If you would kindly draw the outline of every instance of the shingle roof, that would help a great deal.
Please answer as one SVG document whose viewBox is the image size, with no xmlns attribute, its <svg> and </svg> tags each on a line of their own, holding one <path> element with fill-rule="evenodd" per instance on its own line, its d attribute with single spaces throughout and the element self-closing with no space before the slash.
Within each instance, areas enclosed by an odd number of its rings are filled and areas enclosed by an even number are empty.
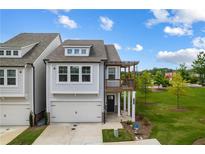
<svg viewBox="0 0 205 154">
<path fill-rule="evenodd" d="M 105 45 L 106 50 L 108 59 L 108 62 L 113 62 L 111 61 L 116 62 L 120 62 L 121 60 L 117 51 L 114 45 Z"/>
<path fill-rule="evenodd" d="M 47 47 L 59 34 L 57 33 L 22 33 L 5 42 L 0 44 L 1 47 L 12 47 L 10 48 L 17 47 L 22 47 L 33 43 L 40 42 L 36 45 L 27 53 L 21 58 L 0 58 L 0 66 L 24 66 L 28 63 L 33 63 L 41 54 Z"/>
<path fill-rule="evenodd" d="M 104 43 L 102 40 L 68 40 L 64 41 L 62 45 L 61 45 L 53 52 L 49 55 L 48 56 L 46 59 L 49 59 L 50 62 L 99 62 L 103 60 L 107 60 L 107 54 Z M 87 58 L 87 56 L 65 56 L 64 53 L 64 47 L 62 46 L 91 46 L 90 54 Z"/>
</svg>

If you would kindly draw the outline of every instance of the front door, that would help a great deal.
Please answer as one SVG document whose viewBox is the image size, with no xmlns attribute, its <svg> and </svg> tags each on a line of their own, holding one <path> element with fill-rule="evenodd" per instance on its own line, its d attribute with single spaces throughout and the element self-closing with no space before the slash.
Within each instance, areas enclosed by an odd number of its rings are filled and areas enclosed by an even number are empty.
<svg viewBox="0 0 205 154">
<path fill-rule="evenodd" d="M 115 96 L 113 95 L 107 95 L 107 112 L 114 112 Z"/>
</svg>

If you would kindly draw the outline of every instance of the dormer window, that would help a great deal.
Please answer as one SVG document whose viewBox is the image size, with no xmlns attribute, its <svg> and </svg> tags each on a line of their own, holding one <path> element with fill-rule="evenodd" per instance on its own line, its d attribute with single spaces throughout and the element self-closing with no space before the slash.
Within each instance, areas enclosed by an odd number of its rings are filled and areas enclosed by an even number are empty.
<svg viewBox="0 0 205 154">
<path fill-rule="evenodd" d="M 18 56 L 18 51 L 16 49 L 14 52 L 13 50 L 13 55 L 16 56 Z"/>
<path fill-rule="evenodd" d="M 4 55 L 4 51 L 2 50 L 0 50 L 0 56 L 3 56 Z"/>
<path fill-rule="evenodd" d="M 64 46 L 65 49 L 64 54 L 65 52 L 65 56 L 89 56 L 91 46 L 79 46 L 81 47 L 75 46 Z"/>
<path fill-rule="evenodd" d="M 7 56 L 10 56 L 11 55 L 11 51 L 9 50 L 7 50 L 6 53 Z"/>
<path fill-rule="evenodd" d="M 79 53 L 80 49 L 74 49 L 74 54 L 79 54 L 80 52 Z"/>
</svg>

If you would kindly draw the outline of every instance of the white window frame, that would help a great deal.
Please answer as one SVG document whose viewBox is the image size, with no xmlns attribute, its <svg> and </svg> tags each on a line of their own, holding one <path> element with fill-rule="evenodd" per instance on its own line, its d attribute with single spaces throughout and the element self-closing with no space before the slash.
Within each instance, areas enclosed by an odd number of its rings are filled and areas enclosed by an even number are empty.
<svg viewBox="0 0 205 154">
<path fill-rule="evenodd" d="M 15 68 L 0 68 L 2 70 L 4 70 L 4 85 L 0 85 L 0 87 L 18 87 L 18 70 Z M 7 70 L 15 70 L 16 72 L 16 77 L 15 75 L 16 80 L 16 84 L 14 85 L 8 85 L 7 82 L 8 77 L 7 72 Z"/>
<path fill-rule="evenodd" d="M 0 77 L 1 78 L 3 78 L 4 80 L 4 84 L 2 85 L 0 85 L 0 86 L 4 86 L 5 85 L 5 70 L 0 68 L 1 71 L 2 69 L 4 73 L 2 77 Z"/>
<path fill-rule="evenodd" d="M 56 84 L 92 84 L 93 80 L 93 66 L 91 65 L 81 65 L 77 64 L 67 65 L 63 64 L 65 65 L 61 64 L 63 65 L 57 65 L 53 67 L 57 68 L 57 73 Z M 79 81 L 77 82 L 71 82 L 70 71 L 70 67 L 72 66 L 78 66 L 79 68 Z M 68 70 L 67 74 L 67 78 L 68 76 L 67 82 L 59 82 L 59 72 L 58 74 L 59 70 L 59 66 L 67 66 L 67 72 Z M 82 67 L 90 67 L 90 82 L 82 82 Z"/>
<path fill-rule="evenodd" d="M 89 56 L 89 53 L 90 47 L 66 47 L 65 50 L 65 56 Z M 66 51 L 69 49 L 73 50 L 72 51 L 72 53 L 70 54 Z M 77 55 L 75 52 L 76 49 L 80 50 L 79 51 L 79 52 Z M 86 50 L 86 53 L 84 54 L 82 54 L 82 50 Z"/>
<path fill-rule="evenodd" d="M 91 73 L 92 75 L 91 70 L 91 66 L 81 66 L 81 78 L 82 83 L 90 83 L 91 81 Z M 83 73 L 82 71 L 83 69 L 82 68 L 85 67 L 90 67 L 90 73 Z M 84 75 L 90 75 L 90 81 L 83 81 L 82 79 L 84 78 L 82 76 Z"/>
<path fill-rule="evenodd" d="M 3 55 L 0 55 L 0 58 L 20 58 L 21 56 L 21 50 L 13 50 L 5 49 L 1 50 L 0 48 L 0 50 L 5 52 L 4 53 Z M 11 55 L 6 55 L 7 50 L 8 51 L 11 51 Z M 18 51 L 18 55 L 14 55 L 13 53 L 14 51 Z"/>
<path fill-rule="evenodd" d="M 69 75 L 70 79 L 70 83 L 78 83 L 82 81 L 81 79 L 80 81 L 81 75 L 81 67 L 78 65 L 70 65 L 70 67 L 69 65 L 70 70 L 69 74 L 70 73 Z M 75 74 L 71 74 L 71 67 L 78 67 L 79 69 L 79 74 L 78 72 L 79 80 L 77 81 L 71 81 L 71 75 L 77 75 Z"/>
<path fill-rule="evenodd" d="M 70 66 L 64 65 L 58 65 L 57 68 L 57 83 L 61 84 L 66 83 L 69 81 L 69 76 L 68 67 Z M 67 67 L 67 81 L 59 81 L 59 75 L 60 75 L 59 71 L 59 67 Z"/>
<path fill-rule="evenodd" d="M 110 75 L 109 70 L 110 68 L 115 69 L 115 75 L 114 73 L 115 77 L 113 80 L 116 80 L 116 76 L 117 74 L 116 69 L 117 71 L 116 67 L 107 67 L 107 78 L 108 80 L 112 80 L 113 79 L 109 79 L 109 73 Z M 112 75 L 113 75 L 113 74 L 112 73 Z"/>
</svg>

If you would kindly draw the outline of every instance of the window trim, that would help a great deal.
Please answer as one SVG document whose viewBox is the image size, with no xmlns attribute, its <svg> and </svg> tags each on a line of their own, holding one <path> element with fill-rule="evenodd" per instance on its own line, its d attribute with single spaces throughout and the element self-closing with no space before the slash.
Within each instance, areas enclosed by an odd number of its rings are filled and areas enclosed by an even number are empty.
<svg viewBox="0 0 205 154">
<path fill-rule="evenodd" d="M 60 65 L 58 66 L 57 67 L 57 83 L 64 84 L 62 83 L 67 83 L 69 80 L 68 81 L 69 77 L 68 66 L 66 65 Z M 59 81 L 59 75 L 60 75 L 59 71 L 59 67 L 67 67 L 67 81 Z"/>
<path fill-rule="evenodd" d="M 116 67 L 108 67 L 107 70 L 107 79 L 110 80 L 116 80 L 117 78 L 116 77 L 116 73 L 117 75 L 116 70 L 117 70 Z M 115 70 L 115 75 L 114 73 L 115 77 L 114 79 L 109 79 L 109 73 L 110 75 L 109 70 L 110 68 L 114 68 Z M 113 74 L 112 73 L 112 75 L 113 75 Z"/>
<path fill-rule="evenodd" d="M 75 84 L 83 84 L 81 85 L 86 84 L 92 84 L 93 82 L 93 66 L 88 64 L 89 65 L 83 65 L 73 64 L 67 65 L 64 64 L 60 65 L 52 66 L 58 68 L 56 69 L 57 71 L 56 84 L 72 84 L 70 85 Z M 67 66 L 68 72 L 68 78 L 67 82 L 59 82 L 59 76 L 58 72 L 59 66 Z M 78 66 L 79 68 L 79 82 L 71 82 L 70 79 L 70 67 L 73 66 Z M 86 66 L 84 67 L 89 66 L 90 68 L 90 82 L 82 82 L 82 67 Z"/>
<path fill-rule="evenodd" d="M 67 47 L 66 46 L 64 55 L 67 56 L 89 56 L 89 53 L 90 47 Z M 70 54 L 67 52 L 69 48 L 70 50 L 71 48 L 72 52 Z M 77 48 L 79 51 L 80 52 L 76 54 L 75 51 Z M 85 53 L 83 54 L 82 55 L 82 50 L 85 50 Z"/>
<path fill-rule="evenodd" d="M 15 68 L 0 68 L 0 70 L 4 70 L 4 85 L 0 85 L 0 87 L 12 87 L 10 88 L 14 87 L 18 87 L 18 70 Z M 8 85 L 7 81 L 8 79 L 7 69 L 8 70 L 15 70 L 16 72 L 16 77 L 15 75 L 16 80 L 16 84 L 14 85 Z"/>
<path fill-rule="evenodd" d="M 83 83 L 87 83 L 91 82 L 91 66 L 81 66 L 81 79 Z M 89 74 L 87 73 L 83 73 L 82 71 L 83 69 L 82 68 L 85 67 L 90 67 L 90 73 Z M 83 81 L 83 75 L 90 75 L 90 81 Z"/>
<path fill-rule="evenodd" d="M 21 50 L 14 50 L 13 50 L 4 49 L 0 51 L 4 51 L 2 52 L 5 54 L 1 55 L 0 54 L 0 58 L 20 58 L 21 56 Z M 14 53 L 13 55 L 14 51 L 18 51 L 18 55 L 14 55 Z M 7 55 L 7 51 L 10 51 L 12 53 L 9 55 Z"/>
</svg>

